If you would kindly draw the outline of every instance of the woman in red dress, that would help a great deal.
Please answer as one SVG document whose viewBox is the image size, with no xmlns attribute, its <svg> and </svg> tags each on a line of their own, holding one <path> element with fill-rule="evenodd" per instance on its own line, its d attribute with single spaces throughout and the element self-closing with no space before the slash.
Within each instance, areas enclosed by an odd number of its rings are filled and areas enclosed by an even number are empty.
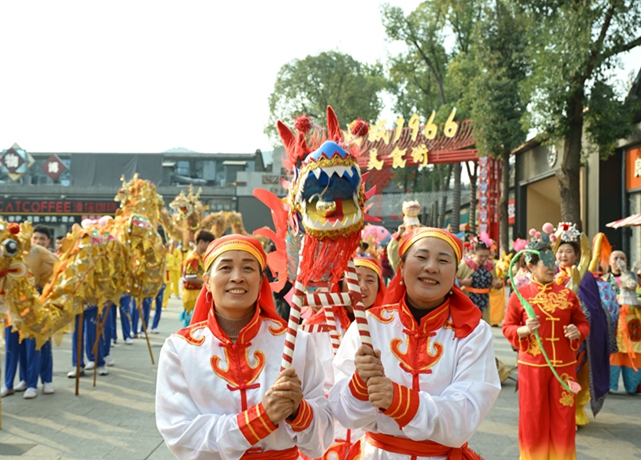
<svg viewBox="0 0 641 460">
<path fill-rule="evenodd" d="M 555 267 L 555 256 L 550 247 L 549 233 L 535 233 L 535 237 L 528 245 L 528 249 L 538 250 L 539 254 L 526 253 L 527 268 L 533 274 L 531 283 L 518 289 L 519 293 L 526 299 L 535 311 L 536 317 L 530 318 L 514 292 L 510 298 L 503 326 L 503 334 L 518 351 L 519 425 L 520 460 L 576 460 L 575 437 L 575 394 L 567 389 L 558 381 L 545 359 L 534 332 L 538 330 L 545 351 L 555 369 L 564 382 L 576 380 L 576 352 L 589 333 L 589 326 L 575 293 L 565 287 L 554 283 Z"/>
</svg>

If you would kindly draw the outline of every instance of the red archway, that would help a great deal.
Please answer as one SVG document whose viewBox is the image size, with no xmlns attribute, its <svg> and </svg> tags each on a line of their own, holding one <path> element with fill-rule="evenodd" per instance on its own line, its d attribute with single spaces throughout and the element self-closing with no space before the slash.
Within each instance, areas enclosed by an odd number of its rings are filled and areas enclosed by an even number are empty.
<svg viewBox="0 0 641 460">
<path fill-rule="evenodd" d="M 398 119 L 396 129 L 387 129 L 382 122 L 371 127 L 367 139 L 361 140 L 359 146 L 363 152 L 358 161 L 361 171 L 368 174 L 366 183 L 368 187 L 376 186 L 376 194 L 381 195 L 384 187 L 388 186 L 395 170 L 409 166 L 456 163 L 466 161 L 479 161 L 478 184 L 479 195 L 478 209 L 479 231 L 487 231 L 495 241 L 499 235 L 499 211 L 501 164 L 498 160 L 478 157 L 471 119 L 458 122 L 453 121 L 454 110 L 441 130 L 433 122 L 433 114 L 426 125 L 418 125 L 418 115 L 411 116 L 408 126 L 404 126 L 404 119 Z"/>
</svg>

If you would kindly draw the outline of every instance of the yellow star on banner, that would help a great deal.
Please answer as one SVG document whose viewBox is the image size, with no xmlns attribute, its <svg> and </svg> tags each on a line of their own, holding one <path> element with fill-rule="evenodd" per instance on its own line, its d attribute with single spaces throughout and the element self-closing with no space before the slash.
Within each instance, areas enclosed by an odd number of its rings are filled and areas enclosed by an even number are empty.
<svg viewBox="0 0 641 460">
<path fill-rule="evenodd" d="M 378 170 L 382 170 L 384 164 L 383 160 L 378 160 L 377 155 L 378 153 L 376 148 L 372 148 L 369 152 L 369 160 L 367 165 L 367 169 L 369 170 L 374 169 Z"/>
</svg>

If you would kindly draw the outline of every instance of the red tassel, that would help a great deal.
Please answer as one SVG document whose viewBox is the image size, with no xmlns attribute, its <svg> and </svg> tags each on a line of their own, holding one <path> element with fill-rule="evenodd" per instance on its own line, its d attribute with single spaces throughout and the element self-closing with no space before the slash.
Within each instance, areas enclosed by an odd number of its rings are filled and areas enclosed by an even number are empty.
<svg viewBox="0 0 641 460">
<path fill-rule="evenodd" d="M 18 223 L 14 222 L 13 222 L 8 225 L 8 229 L 10 233 L 15 235 L 19 233 L 20 233 L 20 227 Z"/>
<path fill-rule="evenodd" d="M 363 137 L 367 135 L 369 130 L 368 124 L 359 117 L 354 123 L 351 129 L 351 133 L 354 137 L 358 138 L 359 137 Z"/>
<path fill-rule="evenodd" d="M 311 130 L 313 126 L 311 121 L 310 120 L 307 116 L 300 116 L 302 117 L 295 118 L 294 121 L 294 125 L 295 129 L 304 134 L 306 134 Z"/>
<path fill-rule="evenodd" d="M 349 236 L 334 239 L 328 238 L 318 239 L 305 234 L 304 248 L 302 256 L 299 262 L 299 270 L 298 281 L 305 285 L 309 285 L 315 283 L 324 283 L 328 282 L 333 284 L 337 283 L 343 275 L 349 261 L 353 256 L 360 241 L 360 230 Z"/>
</svg>

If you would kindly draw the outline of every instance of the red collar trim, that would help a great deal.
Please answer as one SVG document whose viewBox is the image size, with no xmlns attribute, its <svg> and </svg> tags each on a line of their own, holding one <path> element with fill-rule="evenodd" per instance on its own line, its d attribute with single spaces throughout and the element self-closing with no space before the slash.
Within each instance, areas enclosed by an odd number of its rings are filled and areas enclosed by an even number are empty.
<svg viewBox="0 0 641 460">
<path fill-rule="evenodd" d="M 258 333 L 261 323 L 261 308 L 257 305 L 255 309 L 254 315 L 248 325 L 245 326 L 240 332 L 236 343 L 243 344 L 252 340 Z M 233 343 L 226 333 L 222 330 L 217 322 L 213 309 L 210 309 L 207 321 L 207 325 L 216 338 L 222 342 L 230 344 Z"/>
<path fill-rule="evenodd" d="M 411 331 L 419 331 L 423 334 L 438 330 L 443 326 L 450 316 L 450 302 L 449 297 L 439 306 L 431 311 L 421 319 L 420 324 L 417 323 L 409 308 L 406 303 L 406 299 L 404 296 L 399 305 L 400 318 L 405 328 Z"/>
</svg>

